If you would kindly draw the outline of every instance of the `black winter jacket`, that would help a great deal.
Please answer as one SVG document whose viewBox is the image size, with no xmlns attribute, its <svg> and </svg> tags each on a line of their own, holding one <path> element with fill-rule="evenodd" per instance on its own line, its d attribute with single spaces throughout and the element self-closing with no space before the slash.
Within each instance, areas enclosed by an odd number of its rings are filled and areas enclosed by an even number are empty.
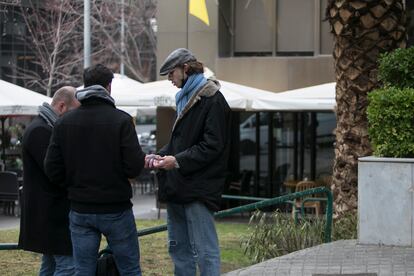
<svg viewBox="0 0 414 276">
<path fill-rule="evenodd" d="M 221 197 L 227 169 L 230 135 L 230 117 L 231 111 L 224 97 L 219 91 L 220 86 L 218 82 L 209 81 L 193 95 L 175 123 L 171 135 L 169 143 L 160 150 L 159 155 L 174 155 L 179 165 L 178 169 L 159 172 L 159 200 L 164 201 L 184 204 L 196 201 L 204 202 L 209 209 L 213 211 L 219 210 Z"/>
<path fill-rule="evenodd" d="M 83 213 L 111 213 L 123 211 L 132 206 L 130 199 L 132 195 L 131 185 L 127 179 L 137 177 L 143 168 L 145 155 L 140 147 L 131 117 L 126 113 L 115 108 L 113 104 L 101 99 L 93 98 L 82 101 L 81 107 L 67 113 L 56 122 L 46 157 L 45 164 L 46 173 L 53 183 L 62 183 L 67 188 L 72 210 Z"/>
<path fill-rule="evenodd" d="M 19 248 L 26 250 L 45 254 L 56 255 L 72 255 L 72 247 L 69 228 L 69 221 L 68 217 L 69 209 L 69 203 L 66 192 L 64 189 L 51 183 L 45 174 L 43 164 L 52 131 L 51 127 L 47 125 L 46 121 L 37 115 L 26 129 L 23 138 L 23 149 L 24 181 L 23 188 L 22 209 L 20 223 Z"/>
</svg>

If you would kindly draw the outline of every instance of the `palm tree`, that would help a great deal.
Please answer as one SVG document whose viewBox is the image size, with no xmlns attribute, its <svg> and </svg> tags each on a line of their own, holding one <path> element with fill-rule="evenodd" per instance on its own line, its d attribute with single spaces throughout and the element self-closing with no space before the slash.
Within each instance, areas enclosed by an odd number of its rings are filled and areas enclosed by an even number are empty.
<svg viewBox="0 0 414 276">
<path fill-rule="evenodd" d="M 405 16 L 403 0 L 329 0 L 326 14 L 335 38 L 334 51 L 333 50 L 336 80 L 336 99 L 337 105 L 336 114 L 337 120 L 335 154 L 332 183 L 331 187 L 335 197 L 334 208 L 336 217 L 343 215 L 346 211 L 355 211 L 357 207 L 357 173 L 358 157 L 370 155 L 372 151 L 368 138 L 366 110 L 367 104 L 367 93 L 378 86 L 377 75 L 377 61 L 380 54 L 406 45 Z"/>
</svg>

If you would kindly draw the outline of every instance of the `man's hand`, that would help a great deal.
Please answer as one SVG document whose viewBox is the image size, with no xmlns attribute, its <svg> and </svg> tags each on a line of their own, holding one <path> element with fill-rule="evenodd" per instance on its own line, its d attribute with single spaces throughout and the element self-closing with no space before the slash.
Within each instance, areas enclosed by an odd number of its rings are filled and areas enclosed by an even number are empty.
<svg viewBox="0 0 414 276">
<path fill-rule="evenodd" d="M 151 154 L 147 154 L 145 157 L 145 166 L 143 167 L 152 169 L 155 168 L 154 161 L 155 161 L 160 158 L 162 157 L 159 155 Z"/>
<path fill-rule="evenodd" d="M 153 164 L 155 168 L 165 169 L 166 170 L 170 170 L 176 168 L 178 163 L 177 162 L 174 156 L 163 156 L 165 157 L 161 157 L 154 160 Z"/>
</svg>

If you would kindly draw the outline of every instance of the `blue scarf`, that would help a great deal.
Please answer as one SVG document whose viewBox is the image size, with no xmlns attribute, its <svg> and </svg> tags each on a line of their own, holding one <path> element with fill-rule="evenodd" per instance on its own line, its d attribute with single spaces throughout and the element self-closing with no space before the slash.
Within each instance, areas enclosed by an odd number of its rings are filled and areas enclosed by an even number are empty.
<svg viewBox="0 0 414 276">
<path fill-rule="evenodd" d="M 177 92 L 176 97 L 175 95 L 176 103 L 177 115 L 179 116 L 191 97 L 192 97 L 194 93 L 198 91 L 200 87 L 204 85 L 207 81 L 203 74 L 199 73 L 201 74 L 194 74 L 189 76 L 185 84 L 181 90 Z"/>
</svg>

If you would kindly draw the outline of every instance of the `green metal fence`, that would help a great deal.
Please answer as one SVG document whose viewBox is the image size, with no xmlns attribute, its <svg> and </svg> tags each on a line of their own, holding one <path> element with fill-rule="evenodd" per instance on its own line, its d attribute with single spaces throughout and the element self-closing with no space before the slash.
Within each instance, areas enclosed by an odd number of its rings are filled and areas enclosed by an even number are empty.
<svg viewBox="0 0 414 276">
<path fill-rule="evenodd" d="M 326 194 L 326 219 L 325 238 L 325 242 L 331 242 L 332 223 L 333 203 L 333 199 L 331 191 L 325 187 L 318 187 L 299 192 L 284 195 L 279 197 L 271 198 L 263 198 L 242 196 L 222 195 L 223 199 L 246 201 L 256 201 L 256 202 L 233 208 L 220 211 L 215 213 L 215 218 L 221 218 L 240 213 L 255 211 L 262 208 L 272 206 L 283 203 L 286 203 L 294 199 L 308 196 L 314 194 Z M 167 230 L 167 225 L 162 225 L 143 229 L 138 231 L 138 237 L 160 232 Z M 0 243 L 0 250 L 15 250 L 19 248 L 16 243 Z M 303 207 L 305 201 L 314 200 L 316 199 L 306 198 L 302 203 L 301 213 L 304 215 Z M 322 200 L 318 198 L 315 200 Z"/>
</svg>

